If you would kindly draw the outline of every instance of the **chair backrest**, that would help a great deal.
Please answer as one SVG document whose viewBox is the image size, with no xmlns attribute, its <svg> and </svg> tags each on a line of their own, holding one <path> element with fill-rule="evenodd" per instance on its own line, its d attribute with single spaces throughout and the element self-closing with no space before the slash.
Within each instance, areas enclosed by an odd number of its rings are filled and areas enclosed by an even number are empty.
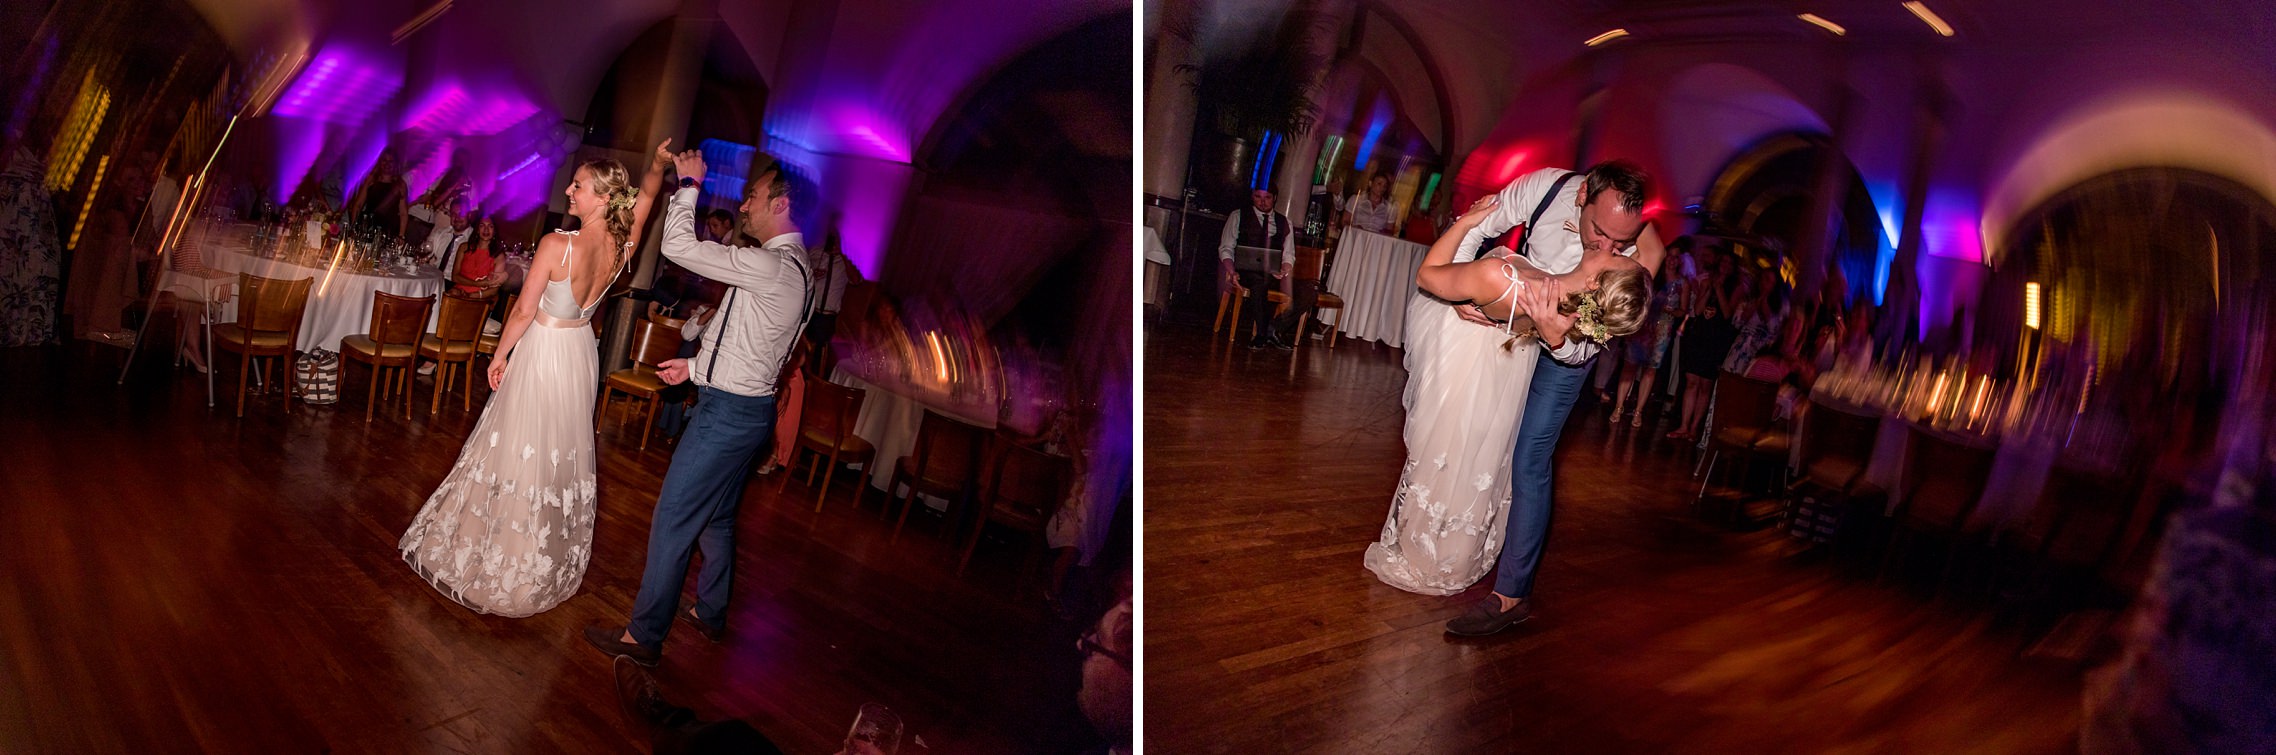
<svg viewBox="0 0 2276 755">
<path fill-rule="evenodd" d="M 383 291 L 375 291 L 371 318 L 367 335 L 379 345 L 416 345 L 424 331 L 428 312 L 434 303 L 433 297 L 409 297 L 396 295 Z"/>
<path fill-rule="evenodd" d="M 1854 463 L 1862 470 L 1869 462 L 1882 419 L 1878 416 L 1857 414 L 1812 401 L 1807 404 L 1801 437 L 1796 440 L 1799 466 L 1805 469 L 1822 460 L 1840 460 Z"/>
<path fill-rule="evenodd" d="M 986 434 L 982 429 L 927 410 L 923 414 L 914 450 L 916 471 L 927 479 L 968 483 L 976 481 L 980 456 Z"/>
<path fill-rule="evenodd" d="M 852 429 L 866 394 L 864 390 L 835 384 L 809 372 L 804 379 L 804 400 L 800 422 L 802 431 L 813 431 L 832 440 L 842 448 L 844 439 L 852 435 Z"/>
<path fill-rule="evenodd" d="M 477 296 L 450 291 L 443 294 L 440 305 L 435 334 L 438 339 L 451 343 L 475 341 L 481 333 L 491 301 Z"/>
<path fill-rule="evenodd" d="M 643 319 L 636 323 L 631 352 L 632 359 L 638 366 L 654 367 L 661 362 L 672 358 L 677 354 L 682 341 L 678 330 L 650 319 Z"/>
<path fill-rule="evenodd" d="M 296 330 L 301 320 L 313 278 L 289 280 L 274 279 L 239 273 L 239 289 L 242 295 L 238 311 L 238 325 L 248 331 L 271 332 L 288 332 Z"/>
<path fill-rule="evenodd" d="M 1750 378 L 1739 373 L 1721 372 L 1717 381 L 1713 402 L 1713 421 L 1718 427 L 1733 428 L 1764 428 L 1771 425 L 1775 418 L 1778 383 Z"/>
<path fill-rule="evenodd" d="M 2052 513 L 2052 528 L 2045 541 L 2044 557 L 2050 562 L 2068 567 L 2085 568 L 2099 567 L 2112 558 L 2140 500 L 2140 484 L 2133 474 L 2057 466 L 2051 473 L 2037 504 L 2038 512 Z"/>
<path fill-rule="evenodd" d="M 1072 461 L 1066 457 L 1046 453 L 1019 443 L 1003 432 L 994 434 L 995 462 L 988 483 L 988 495 L 999 505 L 1010 504 L 1021 516 L 1043 521 L 1048 519 L 1067 495 L 1072 473 Z"/>
<path fill-rule="evenodd" d="M 1910 430 L 1912 442 L 1907 470 L 1907 498 L 1904 517 L 1937 528 L 1957 531 L 1982 494 L 1988 481 L 1994 457 L 1993 449 L 1965 443 L 1955 438 L 1914 425 Z"/>
<path fill-rule="evenodd" d="M 1293 278 L 1298 281 L 1320 281 L 1325 249 L 1300 245 L 1296 247 L 1295 259 L 1293 263 Z"/>
</svg>

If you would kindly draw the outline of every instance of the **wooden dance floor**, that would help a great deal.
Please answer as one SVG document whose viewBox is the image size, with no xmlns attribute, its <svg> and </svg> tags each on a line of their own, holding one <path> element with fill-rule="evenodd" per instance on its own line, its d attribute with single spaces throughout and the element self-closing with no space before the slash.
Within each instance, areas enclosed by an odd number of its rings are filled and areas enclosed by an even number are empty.
<svg viewBox="0 0 2276 755">
<path fill-rule="evenodd" d="M 1776 531 L 1739 532 L 1702 521 L 1692 510 L 1691 457 L 1651 433 L 1607 426 L 1605 412 L 1584 396 L 1565 432 L 1557 466 L 1555 519 L 1535 592 L 1536 617 L 1497 636 L 1468 641 L 1443 634 L 1443 624 L 1492 587 L 1489 581 L 1458 597 L 1424 597 L 1384 585 L 1362 566 L 1362 550 L 1377 537 L 1402 463 L 1403 371 L 1398 350 L 1348 339 L 1331 351 L 1312 341 L 1293 354 L 1229 347 L 1183 316 L 1153 327 L 1145 342 L 1145 744 L 1165 752 L 2054 752 L 2074 750 L 2082 681 L 2077 669 L 2016 655 L 2022 633 L 1994 625 L 1983 607 L 1951 606 L 1794 556 L 1798 548 Z"/>
<path fill-rule="evenodd" d="M 587 623 L 625 619 L 642 570 L 649 519 L 670 452 L 659 443 L 640 454 L 636 435 L 604 424 L 595 554 L 579 595 L 547 613 L 520 620 L 477 615 L 441 596 L 398 559 L 396 539 L 450 465 L 476 416 L 452 405 L 430 418 L 421 381 L 413 419 L 362 420 L 362 368 L 350 368 L 340 406 L 286 410 L 281 396 L 258 398 L 241 421 L 231 416 L 229 393 L 209 412 L 198 375 L 141 364 L 125 387 L 113 385 L 123 351 L 81 343 L 58 349 L 0 349 L 0 433 L 11 441 L 0 462 L 0 637 L 0 751 L 451 752 L 622 752 L 647 750 L 645 735 L 619 715 L 609 661 L 576 636 Z M 673 629 L 658 677 L 666 697 L 708 719 L 744 717 L 789 753 L 835 752 L 863 702 L 885 703 L 906 719 L 903 752 L 1070 752 L 1094 741 L 1074 702 L 1079 670 L 1075 639 L 1088 623 L 1058 621 L 1037 597 L 1014 599 L 1010 581 L 1023 553 L 985 544 L 966 577 L 954 576 L 951 550 L 915 520 L 895 545 L 875 503 L 857 510 L 843 475 L 825 510 L 814 515 L 811 490 L 795 482 L 778 498 L 772 476 L 753 482 L 743 503 L 727 642 L 713 646 L 682 625 Z"/>
</svg>

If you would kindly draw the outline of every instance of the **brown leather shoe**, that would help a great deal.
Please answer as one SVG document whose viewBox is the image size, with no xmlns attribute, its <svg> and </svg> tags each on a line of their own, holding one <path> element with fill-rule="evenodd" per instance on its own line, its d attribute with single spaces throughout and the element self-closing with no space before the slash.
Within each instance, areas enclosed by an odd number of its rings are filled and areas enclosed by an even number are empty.
<svg viewBox="0 0 2276 755">
<path fill-rule="evenodd" d="M 1447 623 L 1445 632 L 1460 636 L 1485 636 L 1494 634 L 1529 619 L 1531 606 L 1529 599 L 1522 599 L 1507 611 L 1500 610 L 1500 599 L 1492 594 L 1472 604 L 1468 611 Z"/>
<path fill-rule="evenodd" d="M 659 664 L 661 657 L 661 648 L 649 648 L 636 643 L 630 643 L 619 641 L 625 628 L 595 625 L 586 627 L 583 631 L 583 638 L 606 655 L 629 658 L 636 663 L 648 667 L 654 667 Z"/>
</svg>

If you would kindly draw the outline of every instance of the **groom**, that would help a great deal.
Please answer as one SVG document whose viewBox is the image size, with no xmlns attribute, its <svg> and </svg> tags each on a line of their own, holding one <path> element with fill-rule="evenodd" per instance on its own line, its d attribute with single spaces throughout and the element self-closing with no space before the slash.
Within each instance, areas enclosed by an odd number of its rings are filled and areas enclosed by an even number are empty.
<svg viewBox="0 0 2276 755">
<path fill-rule="evenodd" d="M 1515 440 L 1512 501 L 1493 593 L 1447 624 L 1447 633 L 1468 636 L 1491 635 L 1531 617 L 1530 593 L 1551 518 L 1551 461 L 1560 433 L 1600 344 L 1568 336 L 1575 319 L 1556 310 L 1563 293 L 1555 282 L 1521 289 L 1518 303 L 1540 331 L 1542 347 Z M 1547 273 L 1562 274 L 1576 269 L 1584 259 L 1615 254 L 1630 255 L 1654 275 L 1665 253 L 1663 245 L 1641 213 L 1648 194 L 1648 177 L 1633 164 L 1617 160 L 1600 163 L 1579 175 L 1560 181 L 1570 171 L 1545 169 L 1522 176 L 1499 192 L 1498 208 L 1463 238 L 1457 257 L 1471 253 L 1485 239 L 1527 223 L 1521 252 Z M 1464 320 L 1499 327 L 1468 303 L 1455 306 Z"/>
<path fill-rule="evenodd" d="M 792 212 L 807 209 L 808 189 L 780 164 L 755 177 L 741 207 L 744 232 L 761 246 L 737 247 L 697 240 L 694 231 L 695 205 L 707 165 L 693 149 L 675 157 L 681 188 L 671 197 L 663 229 L 662 254 L 687 270 L 730 287 L 711 325 L 703 330 L 701 347 L 694 359 L 671 359 L 659 364 L 658 377 L 674 386 L 693 377 L 700 398 L 664 479 L 652 521 L 645 570 L 630 622 L 622 627 L 589 626 L 583 638 L 602 652 L 654 667 L 660 661 L 662 644 L 674 620 L 692 549 L 700 545 L 703 556 L 694 605 L 683 617 L 708 639 L 717 642 L 724 630 L 734 557 L 734 533 L 739 500 L 755 454 L 773 434 L 776 380 L 814 304 L 802 235 Z"/>
</svg>

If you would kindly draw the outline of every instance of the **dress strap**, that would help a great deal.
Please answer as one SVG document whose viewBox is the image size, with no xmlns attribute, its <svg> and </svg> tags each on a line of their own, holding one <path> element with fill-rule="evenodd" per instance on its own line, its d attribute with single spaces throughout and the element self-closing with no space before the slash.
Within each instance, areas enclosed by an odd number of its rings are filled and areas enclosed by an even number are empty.
<svg viewBox="0 0 2276 755">
<path fill-rule="evenodd" d="M 1510 280 L 1510 284 L 1500 296 L 1484 305 L 1491 306 L 1512 297 L 1517 289 L 1524 285 L 1514 266 L 1505 260 L 1501 265 L 1503 274 Z M 1505 333 L 1513 333 L 1514 310 L 1511 317 L 1504 320 Z"/>
<path fill-rule="evenodd" d="M 565 267 L 570 261 L 570 251 L 573 247 L 575 237 L 579 235 L 579 231 L 557 229 L 555 233 L 564 235 L 569 237 L 568 242 L 565 246 L 562 263 Z"/>
</svg>

